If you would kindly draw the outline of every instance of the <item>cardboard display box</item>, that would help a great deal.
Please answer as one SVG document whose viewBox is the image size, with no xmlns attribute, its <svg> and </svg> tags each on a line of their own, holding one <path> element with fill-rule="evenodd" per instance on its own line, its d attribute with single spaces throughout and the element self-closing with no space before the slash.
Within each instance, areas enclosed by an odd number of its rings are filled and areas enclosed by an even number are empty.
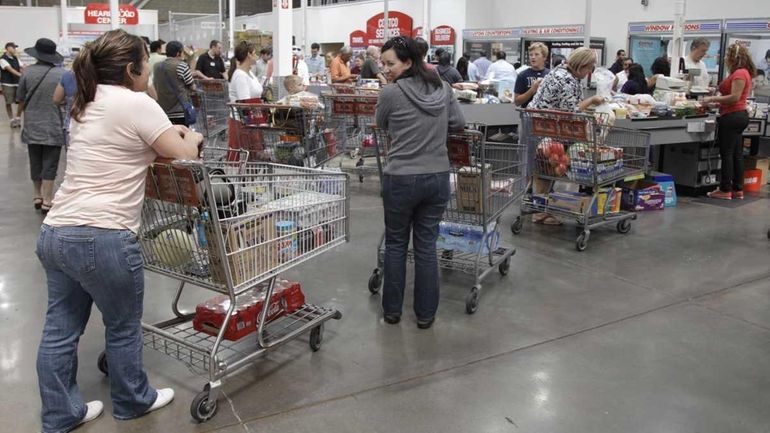
<svg viewBox="0 0 770 433">
<path fill-rule="evenodd" d="M 626 183 L 623 187 L 623 193 L 621 206 L 623 210 L 634 211 L 661 210 L 664 208 L 665 200 L 665 195 L 658 184 L 653 182 L 642 180 Z"/>
</svg>

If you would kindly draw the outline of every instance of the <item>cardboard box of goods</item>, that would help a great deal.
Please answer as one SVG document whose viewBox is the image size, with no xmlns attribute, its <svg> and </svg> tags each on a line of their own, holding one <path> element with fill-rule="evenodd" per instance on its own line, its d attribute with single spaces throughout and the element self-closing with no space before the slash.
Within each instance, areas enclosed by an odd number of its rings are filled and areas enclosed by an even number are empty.
<svg viewBox="0 0 770 433">
<path fill-rule="evenodd" d="M 490 176 L 484 176 L 482 180 L 482 171 L 480 167 L 463 167 L 456 173 L 456 189 L 455 193 L 456 197 L 458 210 L 462 212 L 479 213 L 482 211 L 482 205 L 483 197 L 489 195 L 491 184 Z"/>
<path fill-rule="evenodd" d="M 665 201 L 665 194 L 657 183 L 643 180 L 638 180 L 633 182 L 627 183 L 623 187 L 623 194 L 621 207 L 625 210 L 632 211 L 661 210 L 664 209 Z"/>
<path fill-rule="evenodd" d="M 278 264 L 278 260 L 276 248 L 276 222 L 273 214 L 252 215 L 223 227 L 223 233 L 228 266 L 232 275 L 233 285 L 237 286 L 251 280 L 275 268 Z M 215 281 L 226 283 L 223 258 L 219 256 L 218 238 L 212 234 L 207 233 L 209 251 L 210 271 Z"/>
<path fill-rule="evenodd" d="M 591 204 L 592 197 L 576 192 L 560 192 L 556 191 L 549 194 L 548 199 L 548 208 L 551 208 L 559 210 L 581 214 L 584 214 L 585 212 Z"/>
</svg>

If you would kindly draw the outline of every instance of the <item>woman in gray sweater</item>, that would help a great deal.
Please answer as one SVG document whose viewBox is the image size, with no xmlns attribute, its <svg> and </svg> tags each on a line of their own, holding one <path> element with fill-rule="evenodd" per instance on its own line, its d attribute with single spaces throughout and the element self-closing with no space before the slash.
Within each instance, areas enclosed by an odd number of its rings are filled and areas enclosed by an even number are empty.
<svg viewBox="0 0 770 433">
<path fill-rule="evenodd" d="M 382 50 L 383 73 L 392 84 L 383 88 L 377 104 L 376 123 L 390 136 L 390 146 L 383 181 L 383 201 L 386 227 L 383 301 L 384 320 L 391 325 L 400 322 L 406 276 L 406 258 L 410 235 L 412 231 L 415 262 L 414 307 L 418 328 L 427 329 L 433 324 L 439 301 L 438 267 L 436 253 L 436 243 L 439 225 L 450 196 L 449 163 L 446 141 L 449 130 L 463 130 L 465 121 L 449 85 L 441 81 L 435 71 L 427 69 L 413 39 L 397 37 L 386 42 Z"/>
</svg>

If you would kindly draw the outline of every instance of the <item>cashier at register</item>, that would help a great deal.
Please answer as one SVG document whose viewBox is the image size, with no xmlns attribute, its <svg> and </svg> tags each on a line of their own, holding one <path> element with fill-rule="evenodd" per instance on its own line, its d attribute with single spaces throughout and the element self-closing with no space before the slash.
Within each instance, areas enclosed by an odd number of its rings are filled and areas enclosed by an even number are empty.
<svg viewBox="0 0 770 433">
<path fill-rule="evenodd" d="M 699 75 L 692 80 L 692 85 L 698 87 L 709 87 L 710 81 L 711 80 L 705 63 L 702 59 L 704 58 L 710 47 L 710 43 L 708 39 L 700 37 L 692 40 L 690 47 L 690 53 L 684 58 L 685 62 L 685 68 L 688 70 L 695 69 L 699 70 Z"/>
</svg>

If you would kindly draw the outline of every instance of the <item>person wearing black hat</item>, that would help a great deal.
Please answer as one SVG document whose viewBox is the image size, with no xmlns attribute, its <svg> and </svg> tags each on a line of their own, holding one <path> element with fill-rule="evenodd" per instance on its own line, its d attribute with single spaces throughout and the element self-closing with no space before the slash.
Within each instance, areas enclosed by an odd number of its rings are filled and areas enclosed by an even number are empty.
<svg viewBox="0 0 770 433">
<path fill-rule="evenodd" d="M 13 115 L 12 104 L 16 103 L 15 98 L 18 85 L 23 65 L 16 55 L 16 49 L 19 46 L 12 42 L 5 43 L 5 52 L 0 59 L 0 82 L 5 100 L 6 111 L 12 128 L 16 127 L 20 127 L 21 106 L 17 106 L 17 113 L 15 118 Z"/>
<path fill-rule="evenodd" d="M 52 100 L 54 92 L 64 72 L 59 66 L 64 59 L 56 50 L 56 44 L 50 39 L 42 38 L 37 40 L 35 47 L 24 49 L 26 53 L 37 60 L 38 62 L 23 69 L 15 99 L 20 105 L 24 114 L 24 121 L 21 138 L 28 147 L 31 177 L 34 186 L 33 205 L 45 214 L 50 210 L 53 197 L 53 185 L 56 177 L 60 154 L 64 139 L 59 108 Z"/>
</svg>

